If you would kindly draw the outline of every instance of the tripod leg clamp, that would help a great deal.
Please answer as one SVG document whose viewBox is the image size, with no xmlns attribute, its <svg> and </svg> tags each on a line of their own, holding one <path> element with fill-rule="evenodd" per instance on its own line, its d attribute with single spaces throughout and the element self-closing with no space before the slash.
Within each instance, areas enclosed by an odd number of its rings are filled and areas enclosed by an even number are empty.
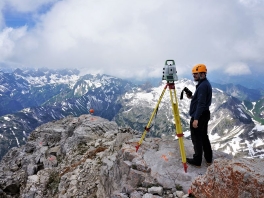
<svg viewBox="0 0 264 198">
<path fill-rule="evenodd" d="M 185 135 L 182 133 L 180 134 L 176 134 L 177 137 L 183 137 Z"/>
<path fill-rule="evenodd" d="M 146 125 L 145 129 L 148 133 L 150 130 L 150 128 L 146 128 L 148 127 Z"/>
</svg>

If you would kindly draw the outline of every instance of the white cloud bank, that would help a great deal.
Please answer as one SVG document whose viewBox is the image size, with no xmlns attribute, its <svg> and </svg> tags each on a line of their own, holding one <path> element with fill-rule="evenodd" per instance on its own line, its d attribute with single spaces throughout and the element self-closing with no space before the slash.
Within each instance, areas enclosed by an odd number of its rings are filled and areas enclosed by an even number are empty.
<svg viewBox="0 0 264 198">
<path fill-rule="evenodd" d="M 227 68 L 225 69 L 225 73 L 226 73 L 232 76 L 237 75 L 244 75 L 251 74 L 251 71 L 249 66 L 244 63 L 242 63 L 236 62 L 238 63 L 233 63 L 229 64 Z"/>
<path fill-rule="evenodd" d="M 4 26 L 4 16 L 0 17 L 0 63 L 11 63 L 17 67 L 27 66 L 36 67 L 63 68 L 76 68 L 91 73 L 100 72 L 124 78 L 129 77 L 143 78 L 147 76 L 161 77 L 163 66 L 166 59 L 175 59 L 179 75 L 189 73 L 193 65 L 201 62 L 207 64 L 208 72 L 223 71 L 231 75 L 250 74 L 252 69 L 263 72 L 264 55 L 264 4 L 262 0 L 241 1 L 237 0 L 209 1 L 181 0 L 177 1 L 171 0 L 141 0 L 114 0 L 110 1 L 102 0 L 91 1 L 83 0 L 64 0 L 58 1 L 52 0 L 48 1 L 24 0 L 8 0 L 0 4 L 2 10 L 8 6 L 19 12 L 28 12 L 35 13 L 34 18 L 36 22 L 34 28 L 25 26 L 18 28 Z M 53 4 L 49 10 L 43 14 L 37 15 L 39 9 L 46 3 Z M 236 73 L 238 66 L 242 72 Z"/>
</svg>

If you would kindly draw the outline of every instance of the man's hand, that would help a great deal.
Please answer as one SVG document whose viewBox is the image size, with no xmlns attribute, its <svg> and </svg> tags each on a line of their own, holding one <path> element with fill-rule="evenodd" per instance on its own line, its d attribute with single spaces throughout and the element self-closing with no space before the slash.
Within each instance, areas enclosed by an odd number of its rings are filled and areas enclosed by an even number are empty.
<svg viewBox="0 0 264 198">
<path fill-rule="evenodd" d="M 192 124 L 193 128 L 198 128 L 198 120 L 194 120 Z"/>
<path fill-rule="evenodd" d="M 188 99 L 192 99 L 193 96 L 191 96 L 187 94 L 186 95 Z"/>
</svg>

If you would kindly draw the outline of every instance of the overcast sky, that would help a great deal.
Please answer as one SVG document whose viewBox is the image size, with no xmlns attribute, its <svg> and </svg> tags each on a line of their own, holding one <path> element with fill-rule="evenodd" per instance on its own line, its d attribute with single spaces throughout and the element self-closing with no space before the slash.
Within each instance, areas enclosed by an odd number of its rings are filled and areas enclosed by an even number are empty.
<svg viewBox="0 0 264 198">
<path fill-rule="evenodd" d="M 174 59 L 179 75 L 191 75 L 191 68 L 198 63 L 207 64 L 208 74 L 235 75 L 264 74 L 264 0 L 140 0 L 4 0 L 0 0 L 0 66 L 10 66 L 16 68 L 29 67 L 67 68 L 78 69 L 86 73 L 102 73 L 124 78 L 129 77 L 141 78 L 152 77 L 161 77 L 164 64 L 167 59 Z"/>
</svg>

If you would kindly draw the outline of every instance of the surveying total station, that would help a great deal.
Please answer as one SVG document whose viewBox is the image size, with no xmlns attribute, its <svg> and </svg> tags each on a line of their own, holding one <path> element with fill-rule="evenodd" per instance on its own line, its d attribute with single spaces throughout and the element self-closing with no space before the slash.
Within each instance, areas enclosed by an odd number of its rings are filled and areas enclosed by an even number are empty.
<svg viewBox="0 0 264 198">
<path fill-rule="evenodd" d="M 136 152 L 137 152 L 145 137 L 147 132 L 150 130 L 150 126 L 153 119 L 158 110 L 159 105 L 165 92 L 168 86 L 170 92 L 170 96 L 175 125 L 176 133 L 179 143 L 180 152 L 184 169 L 185 172 L 187 172 L 187 167 L 186 158 L 183 139 L 183 135 L 180 118 L 178 106 L 178 101 L 176 95 L 175 84 L 174 82 L 178 80 L 178 78 L 175 64 L 174 60 L 165 60 L 165 65 L 163 69 L 163 73 L 162 80 L 166 80 L 167 82 L 161 94 L 154 110 L 151 115 L 150 119 L 143 133 L 141 138 L 138 143 L 136 147 Z"/>
</svg>

